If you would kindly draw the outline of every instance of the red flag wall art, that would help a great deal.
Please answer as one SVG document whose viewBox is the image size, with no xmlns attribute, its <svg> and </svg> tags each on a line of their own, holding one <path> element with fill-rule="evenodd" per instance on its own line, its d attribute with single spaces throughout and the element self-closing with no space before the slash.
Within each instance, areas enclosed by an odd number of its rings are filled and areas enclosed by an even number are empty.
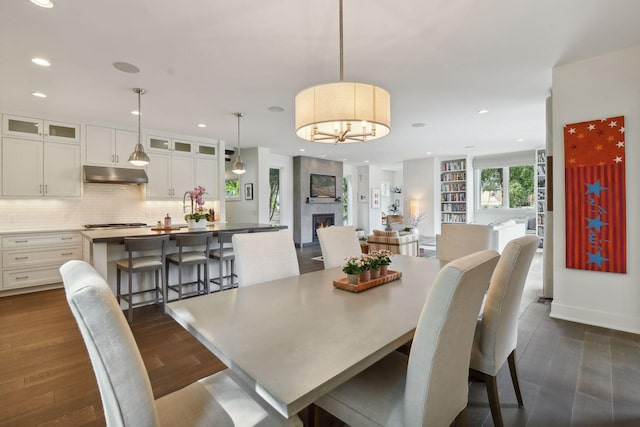
<svg viewBox="0 0 640 427">
<path fill-rule="evenodd" d="M 626 205 L 625 172 L 625 139 L 624 116 L 564 125 L 566 221 L 566 268 L 618 273 L 626 273 Z"/>
</svg>

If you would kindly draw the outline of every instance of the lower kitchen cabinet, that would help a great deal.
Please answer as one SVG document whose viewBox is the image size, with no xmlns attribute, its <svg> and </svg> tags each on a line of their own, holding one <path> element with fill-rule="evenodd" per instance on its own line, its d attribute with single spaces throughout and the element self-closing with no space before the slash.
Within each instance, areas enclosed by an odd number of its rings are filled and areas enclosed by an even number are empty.
<svg viewBox="0 0 640 427">
<path fill-rule="evenodd" d="M 60 286 L 61 278 L 58 270 L 61 265 L 70 260 L 83 258 L 82 245 L 82 238 L 78 232 L 39 232 L 37 233 L 24 233 L 2 236 L 2 280 L 0 284 L 0 295 L 6 295 L 51 288 Z"/>
</svg>

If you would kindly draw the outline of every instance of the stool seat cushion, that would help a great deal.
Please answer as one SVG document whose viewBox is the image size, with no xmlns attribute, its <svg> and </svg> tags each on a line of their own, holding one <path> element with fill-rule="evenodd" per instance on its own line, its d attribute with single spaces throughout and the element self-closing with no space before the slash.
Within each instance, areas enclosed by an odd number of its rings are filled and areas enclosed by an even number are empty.
<svg viewBox="0 0 640 427">
<path fill-rule="evenodd" d="M 150 257 L 138 257 L 132 259 L 132 269 L 135 270 L 144 268 L 155 267 L 162 267 L 164 262 L 158 257 L 148 256 Z M 128 270 L 129 266 L 128 263 L 128 259 L 124 259 L 117 262 L 117 266 L 122 269 Z"/>
<path fill-rule="evenodd" d="M 220 249 L 215 249 L 210 251 L 210 256 L 218 258 L 229 258 L 234 257 L 234 249 L 231 247 L 227 248 L 223 248 L 222 252 L 221 253 Z"/>
<path fill-rule="evenodd" d="M 200 252 L 183 252 L 182 257 L 182 263 L 194 263 L 205 262 L 207 258 L 201 250 Z M 175 263 L 179 263 L 180 258 L 178 253 L 174 253 L 167 256 L 167 260 L 171 261 Z"/>
</svg>

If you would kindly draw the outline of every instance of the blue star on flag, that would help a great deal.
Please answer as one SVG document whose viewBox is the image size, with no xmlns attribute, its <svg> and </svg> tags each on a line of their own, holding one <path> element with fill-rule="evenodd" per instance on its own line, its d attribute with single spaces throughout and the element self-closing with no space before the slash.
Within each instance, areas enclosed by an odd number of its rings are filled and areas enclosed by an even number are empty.
<svg viewBox="0 0 640 427">
<path fill-rule="evenodd" d="M 601 227 L 605 225 L 608 225 L 608 223 L 601 221 L 601 216 L 599 216 L 594 219 L 590 218 L 585 218 L 588 222 L 586 229 L 594 228 L 595 229 L 599 232 L 601 232 Z"/>
<path fill-rule="evenodd" d="M 595 264 L 599 267 L 597 268 L 602 268 L 602 263 L 609 260 L 607 259 L 609 258 L 604 258 L 601 253 L 601 251 L 598 251 L 598 252 L 594 254 L 587 252 L 586 254 L 588 258 L 587 263 L 587 264 L 591 264 L 591 263 Z"/>
<path fill-rule="evenodd" d="M 606 187 L 601 186 L 600 181 L 601 180 L 597 180 L 594 184 L 586 183 L 585 184 L 588 188 L 585 194 L 596 194 L 597 197 L 600 197 L 600 192 L 605 190 L 608 188 Z"/>
</svg>

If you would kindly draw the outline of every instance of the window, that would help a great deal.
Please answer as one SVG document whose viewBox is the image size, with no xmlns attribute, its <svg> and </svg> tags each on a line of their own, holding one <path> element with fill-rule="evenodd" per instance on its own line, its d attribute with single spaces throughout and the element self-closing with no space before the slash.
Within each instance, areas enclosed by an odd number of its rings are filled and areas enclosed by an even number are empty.
<svg viewBox="0 0 640 427">
<path fill-rule="evenodd" d="M 534 169 L 533 165 L 527 165 L 523 166 L 515 166 L 496 168 L 487 168 L 479 170 L 479 180 L 480 209 L 486 209 L 507 208 L 512 209 L 532 207 L 534 202 Z"/>
</svg>

